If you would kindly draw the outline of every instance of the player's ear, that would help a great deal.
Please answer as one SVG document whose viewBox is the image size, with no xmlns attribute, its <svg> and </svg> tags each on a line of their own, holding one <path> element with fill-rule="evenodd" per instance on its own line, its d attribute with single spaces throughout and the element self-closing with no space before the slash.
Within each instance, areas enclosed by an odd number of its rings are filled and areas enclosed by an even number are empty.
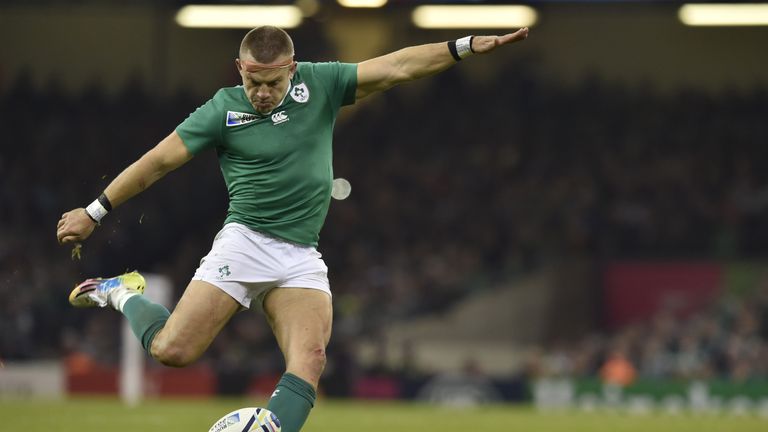
<svg viewBox="0 0 768 432">
<path fill-rule="evenodd" d="M 291 66 L 289 70 L 290 71 L 289 75 L 289 79 L 292 79 L 294 75 L 297 68 L 297 62 L 294 61 Z"/>
<path fill-rule="evenodd" d="M 242 72 L 242 66 L 241 62 L 239 58 L 236 58 L 235 61 L 236 66 L 238 71 L 241 72 Z"/>
</svg>

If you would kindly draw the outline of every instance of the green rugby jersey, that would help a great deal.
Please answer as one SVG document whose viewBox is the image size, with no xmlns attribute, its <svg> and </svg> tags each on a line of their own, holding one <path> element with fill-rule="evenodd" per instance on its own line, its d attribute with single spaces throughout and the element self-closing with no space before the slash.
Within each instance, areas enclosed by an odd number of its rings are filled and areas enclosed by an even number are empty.
<svg viewBox="0 0 768 432">
<path fill-rule="evenodd" d="M 176 130 L 191 153 L 196 154 L 207 148 L 216 148 L 221 169 L 229 194 L 229 208 L 225 223 L 239 222 L 253 229 L 297 243 L 317 246 L 320 231 L 328 211 L 333 177 L 332 164 L 332 137 L 334 124 L 340 107 L 354 103 L 357 84 L 357 65 L 340 63 L 308 63 L 300 62 L 292 79 L 288 95 L 270 114 L 262 115 L 253 108 L 241 86 L 220 89 L 215 95 L 180 124 Z"/>
</svg>

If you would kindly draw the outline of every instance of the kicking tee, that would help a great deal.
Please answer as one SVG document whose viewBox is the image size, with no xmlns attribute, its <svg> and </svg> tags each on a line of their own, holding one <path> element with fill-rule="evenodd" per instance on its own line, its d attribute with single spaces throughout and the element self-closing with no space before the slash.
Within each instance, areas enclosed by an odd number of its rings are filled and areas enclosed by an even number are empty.
<svg viewBox="0 0 768 432">
<path fill-rule="evenodd" d="M 223 88 L 179 125 L 176 130 L 190 152 L 196 154 L 208 148 L 216 148 L 221 170 L 229 193 L 229 207 L 225 223 L 238 222 L 256 230 L 296 243 L 317 246 L 320 231 L 328 211 L 333 177 L 332 162 L 332 137 L 334 125 L 340 107 L 354 103 L 357 84 L 357 64 L 333 63 L 311 63 L 299 62 L 291 82 L 287 96 L 270 114 L 259 114 L 249 101 L 242 86 Z"/>
</svg>

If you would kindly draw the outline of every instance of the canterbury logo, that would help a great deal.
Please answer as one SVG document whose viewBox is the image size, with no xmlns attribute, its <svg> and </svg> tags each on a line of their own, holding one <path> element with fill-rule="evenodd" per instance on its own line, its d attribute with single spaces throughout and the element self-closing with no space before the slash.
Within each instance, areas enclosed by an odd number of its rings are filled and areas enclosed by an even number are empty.
<svg viewBox="0 0 768 432">
<path fill-rule="evenodd" d="M 281 111 L 272 115 L 271 118 L 273 122 L 273 125 L 276 125 L 285 122 L 289 121 L 289 119 L 285 111 Z"/>
<path fill-rule="evenodd" d="M 229 127 L 242 125 L 254 122 L 260 119 L 260 117 L 254 114 L 238 112 L 231 111 L 227 111 L 226 126 Z"/>
</svg>

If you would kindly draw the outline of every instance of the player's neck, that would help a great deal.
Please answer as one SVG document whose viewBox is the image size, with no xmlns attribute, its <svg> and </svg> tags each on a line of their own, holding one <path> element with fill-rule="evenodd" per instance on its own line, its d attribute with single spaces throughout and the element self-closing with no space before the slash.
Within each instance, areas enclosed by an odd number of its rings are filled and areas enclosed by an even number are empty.
<svg viewBox="0 0 768 432">
<path fill-rule="evenodd" d="M 289 85 L 286 89 L 282 99 L 273 109 L 268 112 L 264 113 L 260 112 L 250 101 L 246 92 L 245 87 L 241 86 L 243 90 L 243 93 L 245 97 L 249 102 L 254 109 L 258 115 L 266 116 L 270 115 L 278 108 L 284 103 L 292 87 L 292 83 L 289 83 Z"/>
</svg>

